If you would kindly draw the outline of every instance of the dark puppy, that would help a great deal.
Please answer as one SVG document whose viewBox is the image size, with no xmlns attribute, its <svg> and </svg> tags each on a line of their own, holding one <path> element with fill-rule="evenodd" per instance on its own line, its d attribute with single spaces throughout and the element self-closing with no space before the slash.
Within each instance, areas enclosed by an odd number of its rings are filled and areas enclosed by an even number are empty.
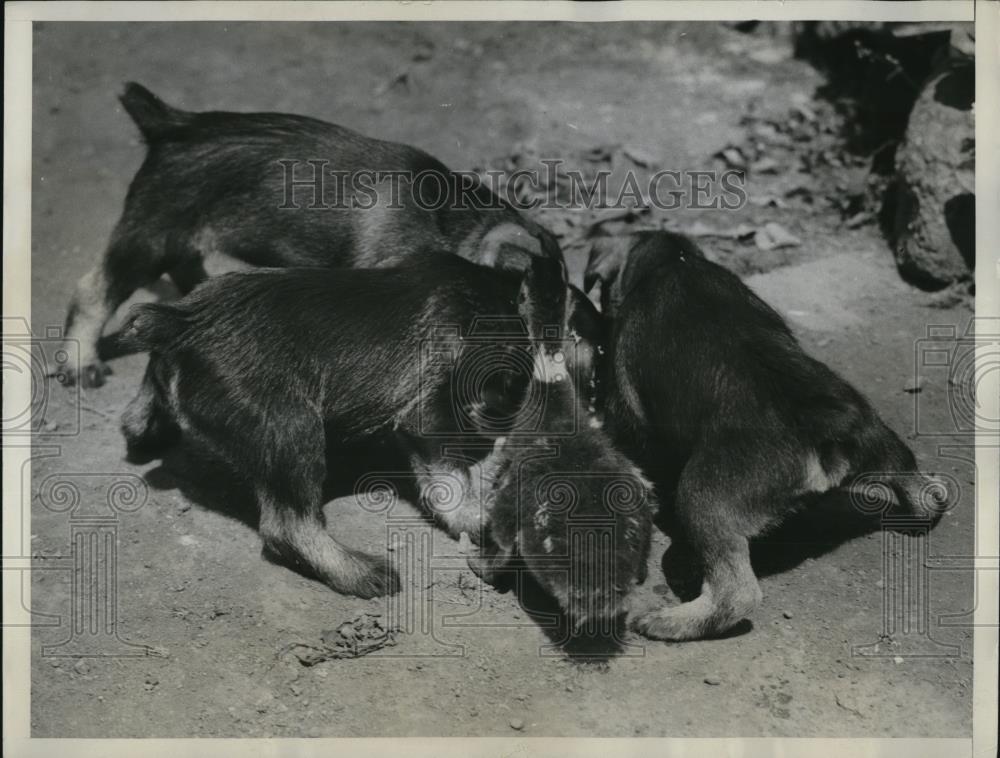
<svg viewBox="0 0 1000 758">
<path fill-rule="evenodd" d="M 470 568 L 490 583 L 518 556 L 541 584 L 556 598 L 575 632 L 588 623 L 603 631 L 613 629 L 613 621 L 625 612 L 625 599 L 634 584 L 644 582 L 654 504 L 650 486 L 636 466 L 613 447 L 610 440 L 590 419 L 567 372 L 566 358 L 558 342 L 550 338 L 565 327 L 565 298 L 538 298 L 537 294 L 558 291 L 558 282 L 539 281 L 547 274 L 543 265 L 535 265 L 525 278 L 520 299 L 522 313 L 532 333 L 536 364 L 527 396 L 541 398 L 540 408 L 529 402 L 523 403 L 515 429 L 538 429 L 535 433 L 497 440 L 493 454 L 484 461 L 484 485 L 493 487 L 492 497 L 483 498 L 489 509 L 488 542 L 480 557 L 469 559 Z"/>
<path fill-rule="evenodd" d="M 66 382 L 100 387 L 108 370 L 99 358 L 97 344 L 107 320 L 134 291 L 168 274 L 183 294 L 207 278 L 203 263 L 205 256 L 220 253 L 260 266 L 369 267 L 399 262 L 399 255 L 418 249 L 452 252 L 474 260 L 497 257 L 496 250 L 508 241 L 547 257 L 562 258 L 553 235 L 523 216 L 468 174 L 456 174 L 420 149 L 366 137 L 343 127 L 306 117 L 276 113 L 187 112 L 169 106 L 134 82 L 128 85 L 120 101 L 139 128 L 148 147 L 147 157 L 130 185 L 123 212 L 101 261 L 79 281 L 67 315 L 66 337 L 79 343 L 80 365 L 60 366 L 57 373 Z"/>
<path fill-rule="evenodd" d="M 588 288 L 601 279 L 605 315 L 612 317 L 606 423 L 609 432 L 655 479 L 662 495 L 675 494 L 673 513 L 683 536 L 700 559 L 704 572 L 701 596 L 692 601 L 639 616 L 633 623 L 639 632 L 658 639 L 684 640 L 722 633 L 752 612 L 762 598 L 750 561 L 748 540 L 773 526 L 813 494 L 848 484 L 862 471 L 880 474 L 904 511 L 939 516 L 947 495 L 938 481 L 918 475 L 914 456 L 897 435 L 886 426 L 863 396 L 825 365 L 806 355 L 780 316 L 731 273 L 706 259 L 690 240 L 670 233 L 646 233 L 594 248 L 586 275 Z"/>
<path fill-rule="evenodd" d="M 490 440 L 512 431 L 531 371 L 527 335 L 516 306 L 522 276 L 517 272 L 492 270 L 455 256 L 432 256 L 406 267 L 368 270 L 275 269 L 222 276 L 209 281 L 175 304 L 137 305 L 123 332 L 123 340 L 152 352 L 143 385 L 123 415 L 123 429 L 132 458 L 156 456 L 182 432 L 231 465 L 252 483 L 260 508 L 260 531 L 267 548 L 304 568 L 338 591 L 368 597 L 398 590 L 398 579 L 382 559 L 358 553 L 339 544 L 324 531 L 322 488 L 326 472 L 325 447 L 385 436 L 407 446 L 421 490 L 436 490 L 439 480 L 454 485 L 456 465 L 441 461 L 441 440 L 451 438 Z M 453 498 L 428 503 L 452 533 L 477 531 L 483 508 L 461 490 L 467 486 L 461 478 Z M 470 325 L 480 317 L 495 317 L 500 324 L 493 339 L 470 338 Z M 573 351 L 567 351 L 567 367 L 571 376 L 580 370 Z M 565 282 L 558 282 L 556 296 L 565 299 Z M 561 272 L 560 260 L 548 263 Z"/>
</svg>

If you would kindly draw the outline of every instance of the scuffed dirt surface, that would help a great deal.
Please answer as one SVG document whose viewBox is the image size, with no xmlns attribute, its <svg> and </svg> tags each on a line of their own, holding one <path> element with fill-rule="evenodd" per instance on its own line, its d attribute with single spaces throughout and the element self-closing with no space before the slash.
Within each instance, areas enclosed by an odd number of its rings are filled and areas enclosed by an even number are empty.
<svg viewBox="0 0 1000 758">
<path fill-rule="evenodd" d="M 220 472 L 203 471 L 181 455 L 140 468 L 125 463 L 116 418 L 140 381 L 145 356 L 116 360 L 108 386 L 83 394 L 80 408 L 62 388 L 52 387 L 38 444 L 59 447 L 33 464 L 35 484 L 51 474 L 143 474 L 149 484 L 149 499 L 117 525 L 120 636 L 157 652 L 145 658 L 44 658 L 40 647 L 65 638 L 71 588 L 68 571 L 35 571 L 31 590 L 34 610 L 62 616 L 63 626 L 35 630 L 32 655 L 32 734 L 39 737 L 444 736 L 970 736 L 971 730 L 972 629 L 939 625 L 939 616 L 973 609 L 973 581 L 968 571 L 935 571 L 930 580 L 931 634 L 941 642 L 961 646 L 959 657 L 857 659 L 850 646 L 877 641 L 881 628 L 882 536 L 870 534 L 809 558 L 809 546 L 785 546 L 804 560 L 761 579 L 766 599 L 748 632 L 727 639 L 672 645 L 630 638 L 627 654 L 604 666 L 580 666 L 552 652 L 538 623 L 512 596 L 483 587 L 465 567 L 457 545 L 439 530 L 432 534 L 433 559 L 410 566 L 403 601 L 432 611 L 385 647 L 362 657 L 304 665 L 281 650 L 294 643 L 318 644 L 325 633 L 366 612 L 394 615 L 387 603 L 346 598 L 263 558 L 242 489 Z M 275 110 L 309 114 L 426 149 L 456 169 L 484 167 L 528 143 L 542 155 L 567 158 L 601 145 L 625 145 L 669 168 L 716 169 L 719 150 L 747 144 L 748 110 L 778 121 L 810 101 L 820 76 L 766 39 L 747 38 L 718 25 L 252 25 L 248 24 L 42 25 L 35 32 L 32 233 L 33 329 L 61 324 L 72 285 L 104 247 L 143 151 L 135 129 L 114 99 L 124 80 L 138 79 L 170 102 L 189 109 Z M 901 282 L 876 227 L 830 196 L 863 191 L 864 169 L 850 162 L 803 169 L 798 156 L 792 167 L 750 177 L 751 198 L 782 197 L 781 208 L 762 200 L 736 212 L 676 211 L 642 220 L 654 226 L 727 228 L 777 223 L 802 244 L 762 251 L 752 236 L 701 239 L 712 257 L 731 265 L 790 319 L 808 351 L 835 367 L 868 394 L 889 423 L 909 439 L 925 468 L 953 475 L 962 486 L 962 499 L 931 536 L 931 555 L 969 556 L 973 540 L 972 453 L 964 436 L 913 438 L 917 410 L 922 428 L 945 432 L 952 428 L 946 377 L 929 373 L 912 395 L 917 344 L 931 323 L 964 327 L 972 314 L 966 306 L 945 307 Z M 404 502 L 376 515 L 341 497 L 328 505 L 331 528 L 351 546 L 383 550 L 390 529 L 412 529 L 417 512 Z M 43 558 L 70 554 L 68 515 L 49 511 L 34 500 L 31 550 Z M 636 597 L 636 605 L 663 602 L 668 593 L 659 564 L 667 539 L 656 537 L 649 580 Z M 802 180 L 812 189 L 786 198 L 778 185 Z M 584 264 L 576 250 L 570 266 L 577 276 Z M 58 435 L 75 424 L 79 416 L 80 435 Z"/>
</svg>

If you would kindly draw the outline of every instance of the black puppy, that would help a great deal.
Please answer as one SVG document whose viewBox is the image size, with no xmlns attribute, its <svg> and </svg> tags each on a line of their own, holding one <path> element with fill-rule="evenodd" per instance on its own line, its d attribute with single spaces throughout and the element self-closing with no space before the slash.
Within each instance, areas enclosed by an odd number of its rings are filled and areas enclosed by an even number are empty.
<svg viewBox="0 0 1000 758">
<path fill-rule="evenodd" d="M 470 568 L 488 582 L 493 582 L 515 556 L 520 558 L 540 583 L 557 599 L 575 631 L 588 622 L 603 630 L 611 629 L 613 620 L 625 612 L 625 599 L 634 584 L 644 582 L 654 504 L 651 487 L 634 464 L 614 448 L 609 438 L 592 422 L 569 375 L 566 356 L 559 340 L 546 337 L 546 330 L 557 337 L 565 329 L 566 299 L 548 293 L 565 293 L 551 267 L 537 265 L 527 272 L 520 294 L 520 309 L 531 332 L 535 361 L 528 396 L 542 398 L 542 403 L 523 402 L 515 428 L 538 431 L 514 438 L 498 438 L 493 452 L 484 462 L 484 485 L 494 490 L 480 499 L 488 509 L 488 541 L 480 557 L 469 559 Z"/>
<path fill-rule="evenodd" d="M 366 597 L 397 591 L 399 579 L 384 560 L 348 549 L 325 533 L 322 506 L 326 443 L 347 444 L 380 437 L 400 442 L 410 454 L 421 490 L 436 490 L 439 480 L 455 483 L 455 464 L 441 460 L 441 441 L 450 438 L 488 440 L 513 432 L 531 372 L 530 338 L 517 313 L 522 274 L 479 266 L 456 256 L 434 256 L 397 268 L 361 270 L 274 269 L 227 275 L 210 280 L 177 303 L 137 305 L 121 335 L 128 344 L 152 352 L 142 387 L 123 415 L 122 426 L 132 458 L 156 456 L 182 432 L 227 462 L 253 485 L 260 509 L 260 530 L 266 547 L 313 574 L 338 591 Z M 476 531 L 484 508 L 462 490 L 469 489 L 460 479 L 455 496 L 428 504 L 452 532 Z M 492 339 L 471 333 L 473 321 L 492 316 L 499 324 Z M 581 370 L 571 339 L 564 344 L 570 381 Z M 564 271 L 561 261 L 533 258 L 534 263 Z M 561 279 L 555 295 L 570 303 Z"/>
<path fill-rule="evenodd" d="M 120 99 L 148 145 L 147 157 L 130 185 L 123 211 L 102 259 L 79 281 L 67 315 L 66 338 L 79 343 L 79 364 L 57 367 L 62 381 L 100 387 L 109 371 L 99 358 L 97 345 L 104 327 L 120 304 L 136 290 L 167 273 L 183 294 L 205 279 L 204 257 L 220 252 L 256 266 L 370 267 L 398 263 L 400 254 L 419 249 L 457 253 L 470 259 L 497 258 L 497 249 L 509 242 L 540 255 L 562 259 L 558 244 L 550 233 L 523 216 L 469 174 L 456 174 L 420 149 L 366 137 L 344 127 L 301 116 L 273 113 L 186 112 L 169 106 L 140 85 L 131 82 Z"/>
<path fill-rule="evenodd" d="M 607 429 L 655 479 L 662 496 L 675 494 L 673 511 L 682 535 L 699 557 L 704 573 L 701 595 L 691 602 L 640 615 L 633 624 L 645 636 L 679 641 L 722 633 L 752 612 L 762 598 L 750 561 L 748 541 L 802 505 L 808 495 L 847 485 L 861 472 L 880 474 L 903 510 L 938 517 L 947 496 L 941 483 L 918 474 L 913 453 L 882 421 L 864 397 L 828 367 L 805 354 L 780 316 L 729 271 L 705 259 L 693 242 L 678 235 L 658 231 L 600 245 L 592 251 L 586 275 L 588 289 L 601 280 L 603 312 L 612 318 L 608 365 Z"/>
</svg>

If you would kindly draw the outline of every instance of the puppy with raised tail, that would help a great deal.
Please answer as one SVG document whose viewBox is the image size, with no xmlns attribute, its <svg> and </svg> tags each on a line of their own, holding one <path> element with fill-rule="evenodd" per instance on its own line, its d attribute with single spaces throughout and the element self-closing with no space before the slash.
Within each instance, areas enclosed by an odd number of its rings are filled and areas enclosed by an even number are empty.
<svg viewBox="0 0 1000 758">
<path fill-rule="evenodd" d="M 67 311 L 66 338 L 79 344 L 79 365 L 60 365 L 55 373 L 67 383 L 101 386 L 109 369 L 97 350 L 105 325 L 119 306 L 138 288 L 150 285 L 166 273 L 184 295 L 207 278 L 205 260 L 219 254 L 253 266 L 357 268 L 396 265 L 417 251 L 452 253 L 475 261 L 504 260 L 497 251 L 509 244 L 541 256 L 562 259 L 556 238 L 495 194 L 470 173 L 456 173 L 419 148 L 375 139 L 338 125 L 303 116 L 279 113 L 192 112 L 173 107 L 139 84 L 128 83 L 120 102 L 135 122 L 147 147 L 146 158 L 130 184 L 123 210 L 102 257 L 79 281 Z"/>
</svg>

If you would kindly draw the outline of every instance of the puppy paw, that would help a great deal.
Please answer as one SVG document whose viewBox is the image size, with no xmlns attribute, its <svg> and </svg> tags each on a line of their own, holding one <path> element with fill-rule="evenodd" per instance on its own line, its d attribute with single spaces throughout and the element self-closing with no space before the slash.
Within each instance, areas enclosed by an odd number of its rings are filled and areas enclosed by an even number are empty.
<svg viewBox="0 0 1000 758">
<path fill-rule="evenodd" d="M 705 636 L 705 627 L 707 619 L 703 616 L 692 614 L 683 607 L 690 604 L 683 604 L 669 608 L 665 608 L 644 612 L 632 617 L 630 621 L 630 627 L 639 634 L 650 639 L 670 641 L 679 641 L 696 639 Z"/>
<path fill-rule="evenodd" d="M 364 599 L 398 594 L 401 589 L 401 580 L 398 572 L 386 559 L 360 554 L 355 556 L 359 566 L 359 573 L 351 583 L 350 587 L 345 589 L 348 593 Z"/>
</svg>

